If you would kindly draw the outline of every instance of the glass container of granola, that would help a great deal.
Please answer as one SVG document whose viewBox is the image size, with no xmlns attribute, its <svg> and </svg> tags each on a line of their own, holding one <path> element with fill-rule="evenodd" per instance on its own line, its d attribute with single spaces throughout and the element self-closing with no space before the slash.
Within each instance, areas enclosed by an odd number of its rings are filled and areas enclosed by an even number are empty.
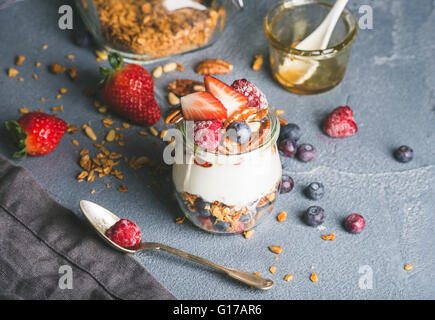
<svg viewBox="0 0 435 320">
<path fill-rule="evenodd" d="M 211 44 L 219 37 L 232 14 L 243 8 L 243 0 L 76 0 L 77 6 L 86 25 L 98 44 L 110 51 L 121 53 L 128 62 L 152 62 L 162 58 L 199 49 Z"/>
<path fill-rule="evenodd" d="M 241 116 L 232 120 L 239 121 L 242 117 L 252 129 L 251 139 L 243 145 L 233 144 L 225 133 L 219 140 L 220 145 L 216 152 L 208 152 L 192 142 L 193 131 L 192 126 L 188 121 L 180 121 L 177 126 L 183 137 L 183 163 L 177 163 L 173 165 L 173 180 L 175 187 L 177 200 L 186 217 L 195 225 L 204 230 L 219 234 L 237 234 L 253 228 L 271 215 L 278 197 L 282 173 L 282 169 L 276 143 L 279 134 L 280 126 L 278 118 L 272 107 L 260 111 L 255 108 L 248 108 L 241 112 Z M 228 125 L 225 121 L 223 129 Z"/>
<path fill-rule="evenodd" d="M 313 32 L 330 11 L 332 4 L 327 2 L 315 0 L 288 0 L 277 4 L 270 9 L 264 20 L 264 33 L 269 45 L 270 62 L 271 72 L 276 81 L 289 91 L 299 94 L 311 94 L 320 93 L 331 89 L 338 85 L 344 77 L 350 54 L 350 49 L 357 36 L 357 21 L 352 12 L 345 8 L 333 32 L 327 48 L 323 50 L 308 51 L 296 49 L 297 44 Z"/>
</svg>

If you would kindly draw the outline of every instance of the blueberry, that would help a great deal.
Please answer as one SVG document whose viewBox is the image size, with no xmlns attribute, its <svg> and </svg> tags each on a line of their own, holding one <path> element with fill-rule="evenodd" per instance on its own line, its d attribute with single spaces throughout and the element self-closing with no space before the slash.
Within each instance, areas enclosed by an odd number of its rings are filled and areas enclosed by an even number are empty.
<svg viewBox="0 0 435 320">
<path fill-rule="evenodd" d="M 308 162 L 314 159 L 314 158 L 316 154 L 316 149 L 310 144 L 301 144 L 298 148 L 297 153 L 296 155 L 299 160 L 303 162 Z"/>
<path fill-rule="evenodd" d="M 292 178 L 290 176 L 286 175 L 282 175 L 282 178 L 280 186 L 280 194 L 284 194 L 289 192 L 292 191 L 292 190 L 294 186 L 294 182 Z"/>
<path fill-rule="evenodd" d="M 296 142 L 297 141 L 298 141 L 301 136 L 301 130 L 299 126 L 293 123 L 290 123 L 282 127 L 281 128 L 280 134 L 279 136 L 279 140 L 290 139 Z"/>
<path fill-rule="evenodd" d="M 251 136 L 251 130 L 249 126 L 246 122 L 241 121 L 237 121 L 232 123 L 228 126 L 227 133 L 231 141 L 241 144 L 248 142 Z"/>
<path fill-rule="evenodd" d="M 195 201 L 195 207 L 199 215 L 203 217 L 209 217 L 211 214 L 210 210 L 211 206 L 209 202 L 204 201 L 203 199 L 198 197 Z"/>
<path fill-rule="evenodd" d="M 406 163 L 412 160 L 413 158 L 413 149 L 405 145 L 401 145 L 394 153 L 394 156 L 399 162 Z"/>
<path fill-rule="evenodd" d="M 307 209 L 304 216 L 305 220 L 305 222 L 309 225 L 315 227 L 320 225 L 323 223 L 326 216 L 324 209 L 318 206 L 312 206 Z"/>
<path fill-rule="evenodd" d="M 293 140 L 289 139 L 285 139 L 281 141 L 278 148 L 282 153 L 285 156 L 290 158 L 294 157 L 297 151 L 297 147 L 295 142 Z"/>
<path fill-rule="evenodd" d="M 354 213 L 355 214 L 350 214 L 345 220 L 345 229 L 351 233 L 359 233 L 363 231 L 365 227 L 365 219 L 361 215 Z"/>
<path fill-rule="evenodd" d="M 323 198 L 325 192 L 323 184 L 322 184 L 318 182 L 314 182 L 312 183 L 306 187 L 305 192 L 307 196 L 308 197 L 313 200 L 319 200 L 322 198 Z"/>
<path fill-rule="evenodd" d="M 229 223 L 222 221 L 217 220 L 216 217 L 212 216 L 210 217 L 212 224 L 212 225 L 216 231 L 222 231 L 222 232 L 226 231 L 229 226 L 230 228 L 230 223 Z"/>
</svg>

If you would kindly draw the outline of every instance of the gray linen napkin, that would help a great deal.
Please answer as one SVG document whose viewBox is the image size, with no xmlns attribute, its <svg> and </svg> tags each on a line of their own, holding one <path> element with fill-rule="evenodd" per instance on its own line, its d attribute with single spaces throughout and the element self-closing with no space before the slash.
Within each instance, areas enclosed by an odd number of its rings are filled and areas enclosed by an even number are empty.
<svg viewBox="0 0 435 320">
<path fill-rule="evenodd" d="M 132 257 L 109 248 L 86 222 L 76 217 L 73 213 L 56 202 L 47 194 L 26 169 L 16 166 L 0 156 L 0 299 L 172 299 L 176 298 L 155 279 Z"/>
</svg>

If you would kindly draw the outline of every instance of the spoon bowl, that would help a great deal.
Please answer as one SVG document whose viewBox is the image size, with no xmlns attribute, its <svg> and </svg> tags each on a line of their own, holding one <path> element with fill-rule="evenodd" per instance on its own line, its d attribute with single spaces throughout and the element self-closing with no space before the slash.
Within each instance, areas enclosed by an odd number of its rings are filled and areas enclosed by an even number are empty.
<svg viewBox="0 0 435 320">
<path fill-rule="evenodd" d="M 88 221 L 94 228 L 100 236 L 103 239 L 115 249 L 125 253 L 133 254 L 138 253 L 144 250 L 162 250 L 176 255 L 185 259 L 199 263 L 221 272 L 222 272 L 234 279 L 258 289 L 266 290 L 272 288 L 274 284 L 272 280 L 268 279 L 246 272 L 222 266 L 203 258 L 196 256 L 175 248 L 162 244 L 154 242 L 142 242 L 134 248 L 125 248 L 117 244 L 107 237 L 106 234 L 107 230 L 113 225 L 120 220 L 120 218 L 105 208 L 93 202 L 85 200 L 81 200 L 79 204 L 81 210 Z"/>
<path fill-rule="evenodd" d="M 329 13 L 318 27 L 308 36 L 294 47 L 299 50 L 308 51 L 322 50 L 326 49 L 330 40 L 331 36 L 340 16 L 344 9 L 348 1 L 349 0 L 337 0 Z M 283 64 L 279 66 L 280 74 L 284 75 L 292 83 L 298 85 L 302 84 L 313 76 L 319 66 L 319 62 L 314 60 L 307 60 L 292 59 L 288 60 L 285 60 Z"/>
</svg>

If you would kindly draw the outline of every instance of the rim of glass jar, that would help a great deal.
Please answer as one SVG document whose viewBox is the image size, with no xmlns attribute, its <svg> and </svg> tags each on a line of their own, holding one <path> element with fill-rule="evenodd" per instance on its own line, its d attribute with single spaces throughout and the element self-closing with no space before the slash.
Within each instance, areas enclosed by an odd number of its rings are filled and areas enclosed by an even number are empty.
<svg viewBox="0 0 435 320">
<path fill-rule="evenodd" d="M 329 7 L 333 7 L 333 4 L 324 1 L 312 0 L 285 0 L 287 1 L 280 2 L 270 8 L 265 17 L 263 27 L 266 38 L 271 46 L 296 56 L 311 57 L 315 57 L 320 58 L 337 54 L 352 44 L 355 40 L 358 32 L 357 21 L 355 15 L 349 9 L 345 8 L 342 14 L 348 15 L 346 16 L 350 18 L 352 24 L 348 32 L 342 41 L 333 47 L 329 47 L 323 50 L 299 50 L 284 44 L 280 41 L 278 39 L 272 31 L 270 27 L 270 19 L 273 11 L 280 7 L 285 8 L 293 8 L 291 7 L 313 4 L 321 5 Z"/>
<path fill-rule="evenodd" d="M 186 134 L 185 127 L 185 120 L 179 121 L 175 127 L 182 133 L 183 139 L 183 143 L 186 145 L 189 141 L 188 145 L 194 146 L 195 150 L 195 154 L 199 154 L 205 160 L 218 156 L 221 157 L 226 157 L 230 159 L 232 158 L 236 159 L 243 155 L 250 154 L 254 152 L 259 152 L 263 150 L 276 142 L 278 138 L 280 130 L 280 123 L 278 117 L 274 108 L 269 106 L 268 108 L 269 110 L 268 114 L 266 118 L 270 120 L 271 124 L 270 130 L 264 142 L 255 149 L 239 153 L 228 154 L 212 152 L 206 150 L 194 144 L 194 142 L 189 140 Z"/>
</svg>

